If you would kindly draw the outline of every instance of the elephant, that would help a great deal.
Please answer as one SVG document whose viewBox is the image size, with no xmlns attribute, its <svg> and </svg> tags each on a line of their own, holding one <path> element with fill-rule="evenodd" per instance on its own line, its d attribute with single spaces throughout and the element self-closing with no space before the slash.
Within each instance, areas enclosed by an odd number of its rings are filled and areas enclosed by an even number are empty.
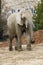
<svg viewBox="0 0 43 65">
<path fill-rule="evenodd" d="M 32 17 L 31 12 L 25 11 L 19 11 L 21 12 L 14 13 L 9 16 L 7 20 L 7 24 L 9 37 L 10 41 L 9 46 L 9 50 L 12 51 L 13 50 L 12 45 L 13 36 L 16 36 L 17 41 L 15 46 L 15 50 L 19 50 L 19 51 L 23 50 L 22 47 L 21 41 L 21 37 L 23 33 L 22 33 L 25 29 L 26 33 L 27 43 L 27 49 L 30 50 L 31 50 L 31 41 L 33 34 L 33 29 L 34 25 L 32 21 Z"/>
</svg>

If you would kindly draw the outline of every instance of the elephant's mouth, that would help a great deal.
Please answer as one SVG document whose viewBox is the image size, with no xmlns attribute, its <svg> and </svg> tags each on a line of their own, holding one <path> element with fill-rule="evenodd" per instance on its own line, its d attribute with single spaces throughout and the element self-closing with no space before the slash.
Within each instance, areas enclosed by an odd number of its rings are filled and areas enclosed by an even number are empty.
<svg viewBox="0 0 43 65">
<path fill-rule="evenodd" d="M 21 25 L 18 24 L 19 28 L 20 27 L 22 31 L 22 33 L 26 32 L 26 25 L 25 24 Z"/>
</svg>

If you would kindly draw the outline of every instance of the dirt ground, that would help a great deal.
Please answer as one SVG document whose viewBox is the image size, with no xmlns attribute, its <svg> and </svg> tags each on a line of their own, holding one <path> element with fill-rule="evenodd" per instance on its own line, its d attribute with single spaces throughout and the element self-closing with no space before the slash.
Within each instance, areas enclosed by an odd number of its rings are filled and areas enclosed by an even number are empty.
<svg viewBox="0 0 43 65">
<path fill-rule="evenodd" d="M 43 43 L 39 44 L 36 44 L 32 45 L 32 49 L 33 50 L 29 51 L 26 49 L 26 45 L 22 45 L 23 51 L 20 52 L 16 51 L 15 50 L 13 45 L 13 51 L 9 51 L 8 48 L 8 46 L 3 44 L 3 42 L 1 42 L 0 45 L 1 45 L 0 48 L 0 65 L 43 65 Z"/>
</svg>

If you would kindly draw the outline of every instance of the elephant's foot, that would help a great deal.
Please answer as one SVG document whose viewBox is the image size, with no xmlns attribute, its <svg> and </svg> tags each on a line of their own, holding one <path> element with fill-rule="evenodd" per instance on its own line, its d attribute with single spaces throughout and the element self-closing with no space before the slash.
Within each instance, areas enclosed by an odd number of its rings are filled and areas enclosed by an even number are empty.
<svg viewBox="0 0 43 65">
<path fill-rule="evenodd" d="M 34 44 L 35 42 L 35 40 L 31 40 L 31 44 Z"/>
<path fill-rule="evenodd" d="M 9 51 L 13 51 L 13 48 L 11 47 L 10 46 Z"/>
<path fill-rule="evenodd" d="M 15 50 L 22 51 L 23 51 L 22 47 L 20 45 L 19 47 L 15 46 Z"/>
<path fill-rule="evenodd" d="M 19 50 L 18 49 L 15 45 L 15 50 Z"/>
<path fill-rule="evenodd" d="M 23 49 L 22 48 L 18 48 L 18 51 L 23 51 Z"/>
<path fill-rule="evenodd" d="M 31 51 L 32 49 L 29 47 L 27 47 L 27 50 Z"/>
<path fill-rule="evenodd" d="M 31 51 L 32 49 L 31 48 L 31 44 L 28 44 L 27 46 L 27 50 Z"/>
</svg>

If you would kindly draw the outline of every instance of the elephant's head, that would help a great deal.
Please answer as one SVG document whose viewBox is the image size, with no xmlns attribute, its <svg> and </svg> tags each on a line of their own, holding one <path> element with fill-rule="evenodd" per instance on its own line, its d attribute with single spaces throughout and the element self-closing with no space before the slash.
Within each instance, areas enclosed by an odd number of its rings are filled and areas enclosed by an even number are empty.
<svg viewBox="0 0 43 65">
<path fill-rule="evenodd" d="M 27 28 L 28 19 L 27 15 L 28 16 L 26 11 L 22 11 L 23 12 L 20 12 L 18 17 L 18 19 L 19 17 L 18 24 L 22 26 L 24 24 L 25 24 Z"/>
<path fill-rule="evenodd" d="M 20 12 L 18 18 L 19 18 L 18 23 L 18 24 L 22 26 L 24 23 L 26 27 L 26 29 L 28 24 L 33 27 L 35 27 L 32 21 L 32 16 L 31 11 L 24 11 L 24 10 Z"/>
</svg>

